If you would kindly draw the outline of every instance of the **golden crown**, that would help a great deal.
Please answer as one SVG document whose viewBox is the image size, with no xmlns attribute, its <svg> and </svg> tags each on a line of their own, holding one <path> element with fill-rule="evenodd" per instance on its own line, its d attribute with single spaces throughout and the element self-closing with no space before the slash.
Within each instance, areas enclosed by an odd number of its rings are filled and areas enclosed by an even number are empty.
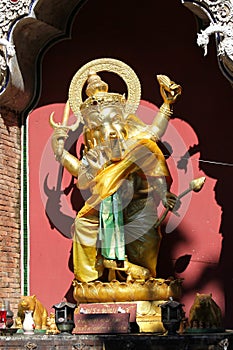
<svg viewBox="0 0 233 350">
<path fill-rule="evenodd" d="M 103 107 L 116 107 L 121 108 L 125 116 L 136 111 L 140 102 L 141 90 L 140 82 L 134 71 L 126 64 L 118 60 L 110 58 L 101 58 L 89 62 L 78 70 L 72 79 L 69 90 L 69 104 L 75 116 L 81 121 L 85 122 L 88 116 L 93 112 L 100 112 Z M 126 84 L 127 88 L 127 100 L 124 95 L 116 93 L 109 93 L 107 84 L 101 80 L 97 73 L 102 71 L 106 71 L 114 73 L 120 76 Z M 83 87 L 87 83 L 86 93 L 88 97 L 84 102 L 82 98 L 82 93 Z"/>
<path fill-rule="evenodd" d="M 116 107 L 120 108 L 123 113 L 126 103 L 125 96 L 117 93 L 108 93 L 108 84 L 101 80 L 95 71 L 91 70 L 88 75 L 86 93 L 88 97 L 80 106 L 80 111 L 84 120 L 84 121 L 89 117 L 92 112 L 100 112 L 102 108 L 109 107 Z"/>
</svg>

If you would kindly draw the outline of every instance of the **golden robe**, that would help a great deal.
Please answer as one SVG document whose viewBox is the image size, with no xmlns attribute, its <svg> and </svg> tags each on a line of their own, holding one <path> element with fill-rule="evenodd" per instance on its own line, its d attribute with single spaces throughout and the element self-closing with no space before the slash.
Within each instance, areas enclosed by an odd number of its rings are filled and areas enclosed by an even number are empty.
<svg viewBox="0 0 233 350">
<path fill-rule="evenodd" d="M 99 222 L 98 211 L 101 201 L 119 190 L 125 181 L 131 177 L 143 179 L 153 184 L 153 179 L 160 177 L 171 178 L 163 154 L 155 142 L 147 138 L 135 141 L 135 145 L 124 153 L 123 159 L 110 165 L 98 173 L 90 183 L 90 188 L 92 193 L 81 210 L 79 212 L 75 220 L 75 228 L 73 248 L 74 273 L 77 280 L 84 282 L 92 281 L 97 279 L 102 275 L 103 271 L 102 260 L 99 254 L 98 237 Z M 146 267 L 151 271 L 151 274 L 154 278 L 156 274 L 156 266 L 161 237 L 159 229 L 155 229 L 154 225 L 157 219 L 156 205 L 152 194 L 146 197 L 140 194 L 140 186 L 135 190 L 135 195 L 124 210 L 124 223 L 126 247 L 126 253 L 130 262 Z"/>
</svg>

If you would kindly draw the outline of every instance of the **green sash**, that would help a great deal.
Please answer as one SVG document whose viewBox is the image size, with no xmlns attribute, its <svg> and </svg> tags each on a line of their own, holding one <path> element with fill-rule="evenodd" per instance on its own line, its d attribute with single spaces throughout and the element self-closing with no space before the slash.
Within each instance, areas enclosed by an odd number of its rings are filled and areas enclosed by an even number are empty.
<svg viewBox="0 0 233 350">
<path fill-rule="evenodd" d="M 105 258 L 113 260 L 117 259 L 120 260 L 125 260 L 125 245 L 123 219 L 123 215 L 121 201 L 119 194 L 116 191 L 115 193 L 106 198 L 101 201 L 99 214 L 100 218 L 99 235 L 99 239 L 101 242 L 101 253 Z"/>
</svg>

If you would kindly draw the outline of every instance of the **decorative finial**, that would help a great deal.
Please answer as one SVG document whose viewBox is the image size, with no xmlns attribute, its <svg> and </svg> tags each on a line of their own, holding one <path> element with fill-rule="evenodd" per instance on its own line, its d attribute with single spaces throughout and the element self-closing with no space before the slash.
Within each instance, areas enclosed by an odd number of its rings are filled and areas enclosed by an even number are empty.
<svg viewBox="0 0 233 350">
<path fill-rule="evenodd" d="M 97 93 L 107 93 L 108 91 L 108 84 L 101 80 L 102 79 L 98 76 L 94 70 L 90 70 L 88 76 L 87 82 L 86 95 L 89 97 L 94 95 Z"/>
</svg>

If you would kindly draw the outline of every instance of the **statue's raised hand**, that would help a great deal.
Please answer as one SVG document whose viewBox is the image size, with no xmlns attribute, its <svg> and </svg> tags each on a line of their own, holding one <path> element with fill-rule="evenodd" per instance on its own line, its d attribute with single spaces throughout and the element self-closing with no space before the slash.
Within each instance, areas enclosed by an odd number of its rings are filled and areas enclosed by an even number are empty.
<svg viewBox="0 0 233 350">
<path fill-rule="evenodd" d="M 63 127 L 59 128 L 55 128 L 52 137 L 52 147 L 56 160 L 60 160 L 63 154 L 64 150 L 64 144 L 67 137 L 67 134 L 68 130 Z"/>
<path fill-rule="evenodd" d="M 56 160 L 60 161 L 64 151 L 64 144 L 68 134 L 69 129 L 70 130 L 74 131 L 78 128 L 80 120 L 77 116 L 76 118 L 76 122 L 72 125 L 68 126 L 68 122 L 70 111 L 69 101 L 67 101 L 65 106 L 64 109 L 62 121 L 61 123 L 57 123 L 53 120 L 54 112 L 51 113 L 49 120 L 51 126 L 53 127 L 54 131 L 52 138 L 52 146 L 56 159 Z"/>
<path fill-rule="evenodd" d="M 110 158 L 108 153 L 109 153 L 108 147 L 100 145 L 102 146 L 97 146 L 93 149 L 91 149 L 86 153 L 85 157 L 88 164 L 91 170 L 92 168 L 93 172 L 96 172 L 100 170 L 109 162 Z"/>
<path fill-rule="evenodd" d="M 165 75 L 157 75 L 157 79 L 160 85 L 160 92 L 163 99 L 165 103 L 170 104 L 168 105 L 175 103 L 182 90 L 181 86 L 170 80 L 170 78 Z"/>
</svg>

